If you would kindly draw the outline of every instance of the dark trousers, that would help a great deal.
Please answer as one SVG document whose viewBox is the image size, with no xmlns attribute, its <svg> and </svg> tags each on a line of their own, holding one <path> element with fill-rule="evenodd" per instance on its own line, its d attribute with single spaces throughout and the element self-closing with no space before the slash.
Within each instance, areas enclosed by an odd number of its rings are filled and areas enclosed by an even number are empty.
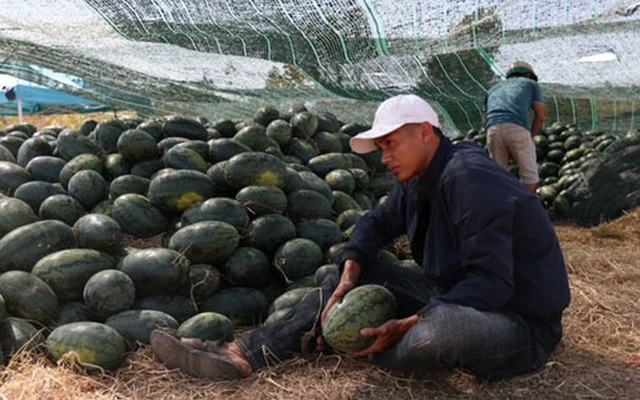
<svg viewBox="0 0 640 400">
<path fill-rule="evenodd" d="M 481 311 L 468 307 L 450 304 L 428 307 L 430 297 L 440 291 L 418 271 L 388 263 L 381 262 L 364 268 L 357 284 L 377 283 L 384 286 L 394 294 L 398 303 L 398 318 L 419 314 L 419 322 L 395 345 L 383 353 L 371 356 L 369 360 L 383 367 L 411 374 L 443 369 L 460 368 L 472 374 L 493 378 L 501 378 L 518 375 L 536 370 L 544 364 L 559 341 L 562 334 L 560 322 L 544 327 L 532 326 L 531 322 L 514 313 L 492 312 Z M 315 338 L 320 332 L 320 316 L 328 299 L 338 284 L 340 276 L 338 272 L 327 276 L 318 289 L 310 291 L 282 320 L 258 328 L 237 342 L 249 360 L 255 371 L 280 362 L 315 345 Z M 544 334 L 546 343 L 539 343 L 541 329 Z"/>
</svg>

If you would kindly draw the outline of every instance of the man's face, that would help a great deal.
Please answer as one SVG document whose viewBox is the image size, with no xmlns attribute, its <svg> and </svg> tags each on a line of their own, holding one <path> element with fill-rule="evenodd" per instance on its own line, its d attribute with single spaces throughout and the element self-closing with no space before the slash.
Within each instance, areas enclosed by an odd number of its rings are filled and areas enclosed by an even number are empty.
<svg viewBox="0 0 640 400">
<path fill-rule="evenodd" d="M 386 165 L 391 173 L 401 182 L 405 182 L 410 180 L 416 176 L 420 176 L 425 174 L 433 157 L 434 152 L 437 147 L 437 138 L 431 127 L 427 124 L 408 124 L 377 140 L 376 145 L 382 150 L 382 163 Z"/>
</svg>

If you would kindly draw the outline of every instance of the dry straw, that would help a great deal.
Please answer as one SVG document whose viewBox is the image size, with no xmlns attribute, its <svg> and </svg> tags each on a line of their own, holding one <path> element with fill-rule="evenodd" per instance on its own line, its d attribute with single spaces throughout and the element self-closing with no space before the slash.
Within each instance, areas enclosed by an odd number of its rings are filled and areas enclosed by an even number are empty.
<svg viewBox="0 0 640 400">
<path fill-rule="evenodd" d="M 0 398 L 15 399 L 109 399 L 231 399 L 244 400 L 267 399 L 369 399 L 373 400 L 414 399 L 640 399 L 640 308 L 637 302 L 640 285 L 640 209 L 615 221 L 588 229 L 560 224 L 557 229 L 568 266 L 573 299 L 565 318 L 565 338 L 550 362 L 542 369 L 534 374 L 498 382 L 482 382 L 459 371 L 433 374 L 419 379 L 394 375 L 361 361 L 337 355 L 310 355 L 297 357 L 240 381 L 213 381 L 194 379 L 179 372 L 167 370 L 155 359 L 147 345 L 128 355 L 123 365 L 114 372 L 85 374 L 72 367 L 57 366 L 40 353 L 24 351 L 15 356 L 0 374 Z M 129 242 L 132 246 L 149 247 L 159 243 L 160 237 L 143 243 Z"/>
</svg>

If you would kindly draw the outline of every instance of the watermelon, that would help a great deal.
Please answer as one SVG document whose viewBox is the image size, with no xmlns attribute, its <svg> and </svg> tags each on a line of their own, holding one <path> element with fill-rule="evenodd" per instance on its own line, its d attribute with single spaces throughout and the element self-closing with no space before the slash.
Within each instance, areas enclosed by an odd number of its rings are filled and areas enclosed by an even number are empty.
<svg viewBox="0 0 640 400">
<path fill-rule="evenodd" d="M 16 160 L 18 164 L 24 167 L 34 158 L 40 156 L 50 156 L 52 153 L 52 147 L 50 143 L 43 138 L 39 137 L 32 137 L 23 142 L 18 151 L 17 155 Z"/>
<path fill-rule="evenodd" d="M 170 293 L 166 294 L 159 294 L 141 297 L 137 298 L 132 307 L 132 309 L 146 310 L 154 310 L 161 311 L 169 315 L 179 323 L 181 323 L 192 316 L 197 312 L 197 308 L 193 301 L 185 295 L 176 293 Z"/>
<path fill-rule="evenodd" d="M 1 144 L 0 145 L 0 161 L 4 161 L 16 164 L 16 158 L 10 150 L 5 146 Z"/>
<path fill-rule="evenodd" d="M 77 240 L 77 247 L 92 249 L 111 254 L 115 254 L 121 248 L 121 244 L 123 237 L 123 233 L 121 228 L 117 221 L 108 215 L 96 213 L 90 213 L 83 216 L 76 220 L 72 227 Z"/>
<path fill-rule="evenodd" d="M 285 309 L 289 309 L 293 307 L 309 292 L 315 288 L 312 287 L 299 287 L 301 288 L 296 288 L 286 291 L 277 297 L 271 304 L 269 310 L 270 314 L 277 311 Z"/>
<path fill-rule="evenodd" d="M 287 171 L 286 184 L 284 188 L 285 193 L 290 193 L 294 191 L 304 189 L 308 189 L 309 187 L 305 181 L 300 175 L 298 171 L 291 167 L 292 166 L 287 165 Z M 330 193 L 330 187 L 329 190 Z"/>
<path fill-rule="evenodd" d="M 94 154 L 80 154 L 67 162 L 61 170 L 60 169 L 59 180 L 60 184 L 65 188 L 67 187 L 69 181 L 74 174 L 82 170 L 93 170 L 103 175 L 104 167 L 102 160 Z"/>
<path fill-rule="evenodd" d="M 129 163 L 125 161 L 121 154 L 117 153 L 112 153 L 107 156 L 104 162 L 104 175 L 108 180 L 112 180 L 120 176 L 128 174 L 131 172 L 131 167 Z"/>
<path fill-rule="evenodd" d="M 202 312 L 193 316 L 185 321 L 178 327 L 177 332 L 181 337 L 192 338 L 197 338 L 204 341 L 209 340 L 216 341 L 229 342 L 233 340 L 235 332 L 233 324 L 229 318 L 222 314 L 214 312 Z"/>
<path fill-rule="evenodd" d="M 323 251 L 327 250 L 330 246 L 343 241 L 343 235 L 341 230 L 337 223 L 330 219 L 320 218 L 316 219 L 306 219 L 296 223 L 295 225 L 297 237 L 311 240 L 317 244 Z"/>
<path fill-rule="evenodd" d="M 355 161 L 354 157 L 360 157 L 354 154 L 335 152 L 331 153 L 327 153 L 319 155 L 309 160 L 308 165 L 311 170 L 319 176 L 324 179 L 328 173 L 336 169 L 347 169 L 356 167 L 366 170 L 366 164 L 363 169 L 361 164 Z M 362 159 L 358 159 L 363 163 Z M 358 164 L 360 165 L 353 165 Z"/>
<path fill-rule="evenodd" d="M 329 263 L 334 263 L 339 264 L 343 261 L 342 259 L 344 251 L 344 248 L 347 244 L 347 242 L 341 242 L 330 246 L 325 255 L 326 259 Z"/>
<path fill-rule="evenodd" d="M 213 181 L 203 172 L 193 170 L 186 169 L 182 170 L 170 170 L 155 176 L 151 180 L 147 195 L 150 201 L 164 211 L 171 214 L 179 214 L 192 205 L 206 200 L 214 195 L 214 188 Z"/>
<path fill-rule="evenodd" d="M 282 149 L 286 155 L 292 156 L 298 159 L 303 163 L 306 164 L 312 159 L 318 156 L 319 153 L 315 146 L 309 141 L 301 138 L 293 137 L 284 145 Z"/>
<path fill-rule="evenodd" d="M 111 118 L 97 124 L 94 130 L 95 139 L 98 145 L 107 153 L 117 153 L 117 142 L 120 135 L 127 129 L 127 125 L 120 120 L 115 118 Z"/>
<path fill-rule="evenodd" d="M 35 275 L 25 271 L 16 270 L 6 272 L 0 275 L 0 294 L 4 299 L 7 312 L 12 316 L 36 321 L 44 325 L 48 324 L 57 314 L 58 306 L 58 300 L 55 293 L 47 283 Z"/>
<path fill-rule="evenodd" d="M 197 140 L 186 140 L 183 142 L 175 144 L 174 148 L 175 147 L 180 148 L 186 148 L 196 152 L 203 160 L 208 161 L 209 159 L 209 143 L 203 140 Z"/>
<path fill-rule="evenodd" d="M 299 177 L 303 180 L 306 185 L 306 189 L 313 190 L 319 193 L 325 197 L 331 202 L 333 201 L 333 197 L 332 190 L 329 186 L 324 180 L 314 173 L 310 171 L 303 170 L 298 173 Z M 292 191 L 288 192 L 291 193 Z"/>
<path fill-rule="evenodd" d="M 183 253 L 193 264 L 202 263 L 215 265 L 226 261 L 229 256 L 235 251 L 239 244 L 240 240 L 240 236 L 236 229 L 230 224 L 222 221 L 201 221 L 186 226 L 176 231 L 169 240 L 168 248 Z"/>
<path fill-rule="evenodd" d="M 218 139 L 213 139 L 208 142 L 209 148 L 208 158 L 212 163 L 227 160 L 236 155 L 245 152 L 249 152 L 253 150 L 250 147 L 232 138 L 220 138 Z"/>
<path fill-rule="evenodd" d="M 59 182 L 59 178 L 60 172 L 66 163 L 65 159 L 53 156 L 43 155 L 45 156 L 38 156 L 33 158 L 26 164 L 25 168 L 31 175 L 34 180 L 46 181 L 54 183 Z"/>
<path fill-rule="evenodd" d="M 55 328 L 47 338 L 45 343 L 49 356 L 53 361 L 58 362 L 65 357 L 71 356 L 71 360 L 88 369 L 97 367 L 112 370 L 118 367 L 124 359 L 126 351 L 126 344 L 124 338 L 114 329 L 104 324 L 98 322 L 84 321 L 66 324 Z"/>
<path fill-rule="evenodd" d="M 87 321 L 92 321 L 96 319 L 91 313 L 86 305 L 81 301 L 65 301 L 60 303 L 58 313 L 51 326 L 55 327 L 74 322 Z"/>
<path fill-rule="evenodd" d="M 162 134 L 166 137 L 180 137 L 188 139 L 202 140 L 206 140 L 208 135 L 207 130 L 202 123 L 197 120 L 179 115 L 171 115 L 173 116 L 166 117 L 162 123 Z"/>
<path fill-rule="evenodd" d="M 244 144 L 252 150 L 261 152 L 265 150 L 270 146 L 271 142 L 267 136 L 265 127 L 261 125 L 257 124 L 251 124 L 241 129 L 234 135 L 233 139 L 240 143 Z"/>
<path fill-rule="evenodd" d="M 82 206 L 88 211 L 101 201 L 107 199 L 108 195 L 108 184 L 101 174 L 92 170 L 82 170 L 73 175 L 69 180 L 67 188 L 68 193 L 79 201 Z"/>
<path fill-rule="evenodd" d="M 76 157 L 83 154 L 90 154 L 98 156 L 102 155 L 104 152 L 97 144 L 86 136 L 79 130 L 65 128 L 58 134 L 56 142 L 56 151 L 64 160 L 71 160 Z"/>
<path fill-rule="evenodd" d="M 339 271 L 339 265 L 335 263 L 329 263 L 321 266 L 317 269 L 314 275 L 315 283 L 316 285 L 320 286 L 325 278 L 331 274 L 335 273 L 335 272 Z"/>
<path fill-rule="evenodd" d="M 336 169 L 331 171 L 326 175 L 324 179 L 332 190 L 336 190 L 344 192 L 348 194 L 352 194 L 355 190 L 356 186 L 356 181 L 354 176 L 349 170 L 341 169 Z"/>
<path fill-rule="evenodd" d="M 237 191 L 247 186 L 254 185 L 270 185 L 282 188 L 285 186 L 287 173 L 285 163 L 276 157 L 272 155 L 260 152 L 246 152 L 235 155 L 228 160 L 224 172 L 224 177 L 229 186 Z"/>
<path fill-rule="evenodd" d="M 24 347 L 29 350 L 36 350 L 39 345 L 45 341 L 42 331 L 33 323 L 25 319 L 12 317 L 0 321 L 0 360 L 4 354 L 5 359 L 9 359 Z"/>
<path fill-rule="evenodd" d="M 141 176 L 130 174 L 123 174 L 113 179 L 109 185 L 109 198 L 115 199 L 121 195 L 129 193 L 135 193 L 146 196 L 151 180 Z"/>
<path fill-rule="evenodd" d="M 324 196 L 315 190 L 301 189 L 288 194 L 287 199 L 287 204 L 286 215 L 292 220 L 297 222 L 306 219 L 331 218 L 332 214 L 332 207 L 330 201 Z"/>
<path fill-rule="evenodd" d="M 155 173 L 164 168 L 164 164 L 161 159 L 150 159 L 152 160 L 141 161 L 135 164 L 130 168 L 129 173 L 135 175 L 151 179 Z"/>
<path fill-rule="evenodd" d="M 110 316 L 119 312 L 129 309 L 134 303 L 136 294 L 136 289 L 133 281 L 128 275 L 121 271 L 116 269 L 106 269 L 98 272 L 93 275 L 87 280 L 83 290 L 83 299 L 91 313 L 101 320 L 104 320 Z"/>
<path fill-rule="evenodd" d="M 222 285 L 222 275 L 219 269 L 207 264 L 192 264 L 189 273 L 189 277 L 185 283 L 178 289 L 178 293 L 182 294 L 198 304 L 202 303 L 207 298 L 219 291 Z"/>
<path fill-rule="evenodd" d="M 315 274 L 309 274 L 297 279 L 297 280 L 288 283 L 285 290 L 291 290 L 299 288 L 313 288 L 317 287 L 315 276 Z"/>
<path fill-rule="evenodd" d="M 280 245 L 289 240 L 295 238 L 296 234 L 294 223 L 288 218 L 282 215 L 276 214 L 265 214 L 252 220 L 247 227 L 241 241 L 241 245 L 245 246 L 254 247 L 264 252 L 270 258 Z"/>
<path fill-rule="evenodd" d="M 169 220 L 158 207 L 151 203 L 148 198 L 142 195 L 134 193 L 129 193 L 120 196 L 114 200 L 111 209 L 111 215 L 116 222 L 121 226 L 123 232 L 141 238 L 149 238 L 160 234 L 170 229 L 171 225 Z"/>
<path fill-rule="evenodd" d="M 149 134 L 143 130 L 135 129 L 129 129 L 120 134 L 117 140 L 117 149 L 125 161 L 134 164 L 138 162 L 159 158 L 159 151 L 156 140 Z"/>
<path fill-rule="evenodd" d="M 55 293 L 59 300 L 78 300 L 82 299 L 85 283 L 96 273 L 103 270 L 115 268 L 115 262 L 114 258 L 107 254 L 91 249 L 66 249 L 49 254 L 42 258 L 36 263 L 31 271 L 32 274 L 38 277 L 48 284 Z"/>
<path fill-rule="evenodd" d="M 338 135 L 329 132 L 323 131 L 319 131 L 311 137 L 311 138 L 316 145 L 320 154 L 330 153 L 337 152 L 343 152 L 343 145 Z"/>
<path fill-rule="evenodd" d="M 284 308 L 279 310 L 271 312 L 268 316 L 263 323 L 264 326 L 272 324 L 285 318 L 292 310 L 292 308 Z"/>
<path fill-rule="evenodd" d="M 291 138 L 293 134 L 291 125 L 286 121 L 282 119 L 275 119 L 269 123 L 266 127 L 266 135 L 280 145 L 286 145 Z"/>
<path fill-rule="evenodd" d="M 0 321 L 4 320 L 5 317 L 6 319 L 6 305 L 5 303 L 4 298 L 0 293 Z"/>
<path fill-rule="evenodd" d="M 278 214 L 283 214 L 287 207 L 287 197 L 283 190 L 275 186 L 257 186 L 248 186 L 242 189 L 236 194 L 235 199 L 239 202 L 244 205 L 251 215 L 258 216 L 271 213 Z"/>
<path fill-rule="evenodd" d="M 15 164 L 17 155 L 19 148 L 26 139 L 26 138 L 22 137 L 18 137 L 14 135 L 8 135 L 0 137 L 0 145 L 7 149 L 11 154 L 13 158 L 10 157 L 3 161 L 10 161 Z"/>
<path fill-rule="evenodd" d="M 270 265 L 270 260 L 263 252 L 256 248 L 252 247 L 238 247 L 230 256 L 226 262 L 225 275 L 230 282 L 235 286 L 243 286 L 259 288 L 265 285 L 269 279 Z"/>
<path fill-rule="evenodd" d="M 177 321 L 170 315 L 164 312 L 156 310 L 140 309 L 127 310 L 111 315 L 104 323 L 108 326 L 116 330 L 133 348 L 136 342 L 149 344 L 151 331 L 155 329 L 177 329 L 179 325 Z"/>
<path fill-rule="evenodd" d="M 336 222 L 341 230 L 343 231 L 356 224 L 356 222 L 367 212 L 360 209 L 348 209 L 339 214 L 337 218 L 336 217 Z"/>
<path fill-rule="evenodd" d="M 37 261 L 46 255 L 59 250 L 75 247 L 76 242 L 71 227 L 63 222 L 55 220 L 42 220 L 21 226 L 11 231 L 0 239 L 0 272 L 15 270 L 31 271 L 32 268 Z"/>
<path fill-rule="evenodd" d="M 337 303 L 330 309 L 322 329 L 324 339 L 331 347 L 340 352 L 353 353 L 369 347 L 376 338 L 363 337 L 360 333 L 361 329 L 378 327 L 395 316 L 397 305 L 395 297 L 389 290 L 382 286 L 373 284 L 367 284 L 355 288 L 348 292 L 339 303 Z"/>
<path fill-rule="evenodd" d="M 117 268 L 128 275 L 135 285 L 135 294 L 139 297 L 157 294 L 161 294 L 174 291 L 187 281 L 189 273 L 189 268 L 191 264 L 185 256 L 177 251 L 167 248 L 158 247 L 142 249 L 129 254 L 120 260 Z"/>
<path fill-rule="evenodd" d="M 87 213 L 85 209 L 76 198 L 66 194 L 56 194 L 48 197 L 41 203 L 38 212 L 41 219 L 60 220 L 68 225 L 72 225 L 81 217 Z"/>
<path fill-rule="evenodd" d="M 224 289 L 205 300 L 200 308 L 201 312 L 216 312 L 224 315 L 229 318 L 235 327 L 244 326 L 251 326 L 260 323 L 268 314 L 269 301 L 263 292 L 257 289 L 237 286 Z"/>
<path fill-rule="evenodd" d="M 175 146 L 166 151 L 162 158 L 165 167 L 170 168 L 201 171 L 200 172 L 205 173 L 209 167 L 207 161 L 199 153 L 192 149 L 184 146 Z"/>
<path fill-rule="evenodd" d="M 0 238 L 14 229 L 19 227 L 25 225 L 38 221 L 38 217 L 30 206 L 22 200 L 10 197 L 0 197 Z"/>
<path fill-rule="evenodd" d="M 337 190 L 333 190 L 333 201 L 331 206 L 334 214 L 339 215 L 346 211 L 351 209 L 360 210 L 361 208 L 357 201 L 353 197 L 347 193 Z"/>
<path fill-rule="evenodd" d="M 208 125 L 214 129 L 224 138 L 231 138 L 236 132 L 235 122 L 229 119 L 223 118 L 213 122 Z"/>
<path fill-rule="evenodd" d="M 311 240 L 303 238 L 295 238 L 286 242 L 278 248 L 273 258 L 273 262 L 276 268 L 281 271 L 287 282 L 293 281 L 315 273 L 316 269 L 322 264 L 324 256 L 321 247 Z"/>
<path fill-rule="evenodd" d="M 301 111 L 296 113 L 291 117 L 290 122 L 293 132 L 293 136 L 304 139 L 308 139 L 313 136 L 316 132 L 318 128 L 319 121 L 316 115 L 308 111 Z"/>
<path fill-rule="evenodd" d="M 266 126 L 274 120 L 278 119 L 281 116 L 278 110 L 275 106 L 267 104 L 259 107 L 256 111 L 254 115 L 253 120 L 257 123 L 263 126 Z"/>
<path fill-rule="evenodd" d="M 189 140 L 185 138 L 177 137 L 169 137 L 163 139 L 159 141 L 157 145 L 160 152 L 162 154 L 179 144 L 185 143 L 189 142 Z"/>
<path fill-rule="evenodd" d="M 193 205 L 184 211 L 179 219 L 182 227 L 198 222 L 209 220 L 226 222 L 232 225 L 239 231 L 244 229 L 249 222 L 249 216 L 246 208 L 238 201 L 234 199 L 223 197 L 215 197 Z"/>
<path fill-rule="evenodd" d="M 13 197 L 21 200 L 28 204 L 32 207 L 33 211 L 37 213 L 43 201 L 45 201 L 49 196 L 60 194 L 68 194 L 60 184 L 41 181 L 28 181 L 17 187 L 13 193 Z"/>
</svg>

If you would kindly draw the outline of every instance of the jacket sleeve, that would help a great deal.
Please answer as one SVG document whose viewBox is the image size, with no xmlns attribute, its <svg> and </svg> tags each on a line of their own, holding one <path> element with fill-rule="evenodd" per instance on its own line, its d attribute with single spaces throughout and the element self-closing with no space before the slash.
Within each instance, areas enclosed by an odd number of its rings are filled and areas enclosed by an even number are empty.
<svg viewBox="0 0 640 400">
<path fill-rule="evenodd" d="M 406 232 L 405 217 L 405 192 L 402 184 L 398 184 L 394 188 L 388 198 L 380 207 L 368 212 L 359 219 L 345 247 L 343 255 L 343 261 L 349 259 L 357 261 L 364 267 L 373 259 L 375 258 L 382 247 L 390 243 L 397 237 Z"/>
<path fill-rule="evenodd" d="M 467 173 L 460 173 L 445 183 L 441 189 L 454 234 L 459 244 L 460 268 L 460 279 L 446 292 L 432 299 L 431 307 L 441 303 L 453 303 L 485 310 L 493 310 L 503 308 L 514 293 L 512 240 L 514 227 L 513 222 L 516 199 L 506 194 L 504 184 L 496 183 L 505 181 L 494 176 L 471 176 Z"/>
</svg>

